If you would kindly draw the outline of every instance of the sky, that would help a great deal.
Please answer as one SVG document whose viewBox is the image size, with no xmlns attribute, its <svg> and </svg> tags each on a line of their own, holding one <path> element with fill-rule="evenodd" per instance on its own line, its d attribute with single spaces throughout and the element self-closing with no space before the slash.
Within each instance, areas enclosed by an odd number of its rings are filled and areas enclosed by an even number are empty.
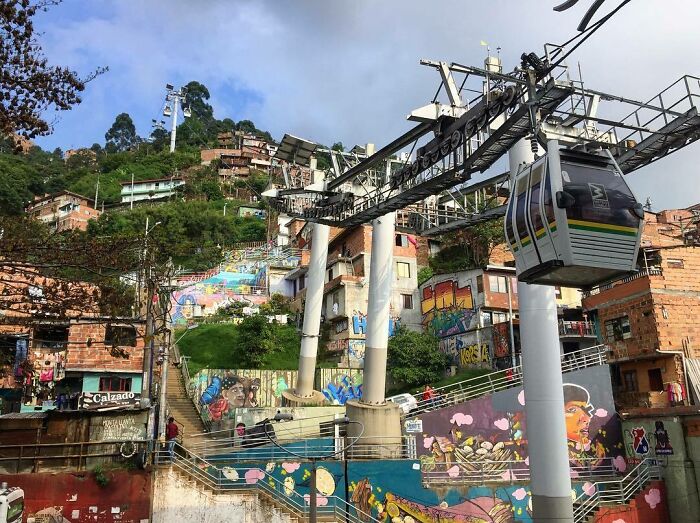
<svg viewBox="0 0 700 523">
<path fill-rule="evenodd" d="M 585 0 L 562 14 L 551 10 L 560 0 L 68 0 L 38 16 L 36 27 L 49 62 L 68 66 L 84 76 L 99 66 L 109 66 L 109 71 L 88 84 L 82 103 L 70 111 L 58 113 L 54 134 L 36 140 L 44 149 L 80 147 L 102 142 L 117 113 L 130 113 L 141 136 L 149 136 L 153 117 L 160 120 L 166 82 L 179 86 L 195 79 L 208 87 L 216 118 L 249 119 L 279 140 L 287 132 L 327 145 L 340 140 L 347 148 L 369 142 L 382 146 L 413 126 L 405 118 L 410 111 L 431 101 L 440 80 L 434 70 L 418 64 L 421 58 L 481 66 L 486 52 L 480 41 L 486 41 L 492 50 L 500 46 L 505 71 L 514 69 L 522 52 L 542 52 L 544 42 L 562 42 L 574 35 L 579 20 L 593 0 Z M 697 29 L 700 5 L 696 0 L 634 0 L 570 57 L 569 66 L 581 68 L 587 87 L 645 101 L 685 74 L 700 75 L 700 36 Z M 640 201 L 651 198 L 654 209 L 683 207 L 700 202 L 700 183 L 696 159 L 700 153 L 697 143 L 627 178 Z M 618 0 L 608 0 L 605 4 L 609 10 Z"/>
</svg>

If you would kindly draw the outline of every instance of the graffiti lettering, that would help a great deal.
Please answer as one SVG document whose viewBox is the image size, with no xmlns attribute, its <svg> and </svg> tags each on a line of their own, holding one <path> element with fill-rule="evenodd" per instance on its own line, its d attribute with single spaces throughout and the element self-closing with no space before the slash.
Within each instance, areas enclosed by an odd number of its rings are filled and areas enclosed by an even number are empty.
<svg viewBox="0 0 700 523">
<path fill-rule="evenodd" d="M 367 324 L 367 315 L 359 311 L 354 311 L 352 317 L 353 333 L 357 335 L 361 334 L 364 335 L 366 334 Z M 398 328 L 399 324 L 399 318 L 395 318 L 389 317 L 389 336 L 393 336 Z"/>
<path fill-rule="evenodd" d="M 485 362 L 489 362 L 489 352 L 487 344 L 475 344 L 459 350 L 460 365 L 463 366 L 476 365 Z"/>
<path fill-rule="evenodd" d="M 328 341 L 326 345 L 326 349 L 330 352 L 337 352 L 346 351 L 348 347 L 348 338 L 333 340 Z"/>
<path fill-rule="evenodd" d="M 321 369 L 321 383 L 324 384 L 321 390 L 324 395 L 329 401 L 335 405 L 344 405 L 347 401 L 362 398 L 362 381 L 363 375 L 361 370 L 350 370 L 340 373 L 336 373 L 329 376 L 326 372 L 326 369 Z M 333 373 L 335 369 L 327 369 Z"/>
</svg>

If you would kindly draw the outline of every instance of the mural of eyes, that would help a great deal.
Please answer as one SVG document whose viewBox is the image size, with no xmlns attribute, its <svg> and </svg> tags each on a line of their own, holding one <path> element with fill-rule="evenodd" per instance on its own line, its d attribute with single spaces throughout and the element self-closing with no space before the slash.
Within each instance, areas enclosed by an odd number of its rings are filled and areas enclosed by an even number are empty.
<svg viewBox="0 0 700 523">
<path fill-rule="evenodd" d="M 220 378 L 215 376 L 212 380 L 208 387 L 203 392 L 200 399 L 200 403 L 204 405 L 208 405 L 212 403 L 220 394 L 222 389 L 222 382 Z"/>
</svg>

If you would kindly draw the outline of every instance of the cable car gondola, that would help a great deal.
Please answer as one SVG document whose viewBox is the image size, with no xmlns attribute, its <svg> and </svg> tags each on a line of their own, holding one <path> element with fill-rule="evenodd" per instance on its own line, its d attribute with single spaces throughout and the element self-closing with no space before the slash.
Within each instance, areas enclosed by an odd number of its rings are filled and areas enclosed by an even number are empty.
<svg viewBox="0 0 700 523">
<path fill-rule="evenodd" d="M 644 211 L 625 182 L 621 171 L 608 150 L 594 153 L 561 148 L 556 140 L 548 142 L 548 154 L 518 172 L 513 181 L 504 224 L 505 234 L 514 256 L 519 280 L 529 283 L 586 288 L 627 275 L 635 270 L 643 225 Z"/>
</svg>

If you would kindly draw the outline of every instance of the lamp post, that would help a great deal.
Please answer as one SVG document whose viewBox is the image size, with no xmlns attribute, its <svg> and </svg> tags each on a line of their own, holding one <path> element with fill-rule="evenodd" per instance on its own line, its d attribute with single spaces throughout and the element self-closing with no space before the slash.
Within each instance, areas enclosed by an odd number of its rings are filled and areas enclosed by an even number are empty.
<svg viewBox="0 0 700 523">
<path fill-rule="evenodd" d="M 310 482 L 309 517 L 310 523 L 317 523 L 317 491 L 316 487 L 317 473 L 316 463 L 320 460 L 331 458 L 340 454 L 344 453 L 357 443 L 364 433 L 364 425 L 358 421 L 353 421 L 346 417 L 333 420 L 333 425 L 343 425 L 356 424 L 360 426 L 359 434 L 355 437 L 351 443 L 336 451 L 331 453 L 318 456 L 307 456 L 293 452 L 277 443 L 270 435 L 268 431 L 268 422 L 263 423 L 264 433 L 268 440 L 286 453 L 300 459 L 310 459 L 312 467 Z M 272 421 L 290 421 L 294 419 L 291 414 L 278 412 L 274 417 Z"/>
</svg>

